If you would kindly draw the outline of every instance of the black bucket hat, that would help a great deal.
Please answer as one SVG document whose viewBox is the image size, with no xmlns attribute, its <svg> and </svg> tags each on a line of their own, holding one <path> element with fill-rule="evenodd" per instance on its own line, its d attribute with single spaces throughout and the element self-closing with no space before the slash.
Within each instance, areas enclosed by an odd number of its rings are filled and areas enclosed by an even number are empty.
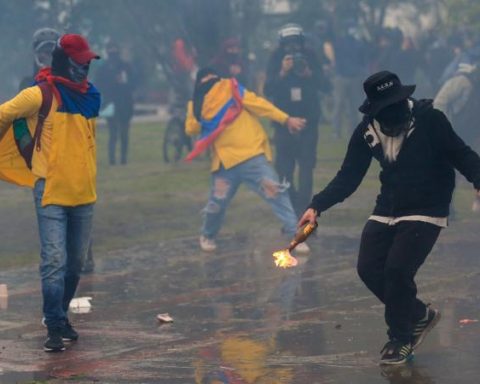
<svg viewBox="0 0 480 384">
<path fill-rule="evenodd" d="M 397 75 L 388 71 L 382 71 L 372 75 L 365 80 L 363 87 L 367 97 L 363 104 L 359 107 L 359 111 L 370 116 L 374 116 L 382 109 L 392 104 L 394 104 L 409 97 L 414 93 L 416 86 L 414 85 L 403 85 Z"/>
</svg>

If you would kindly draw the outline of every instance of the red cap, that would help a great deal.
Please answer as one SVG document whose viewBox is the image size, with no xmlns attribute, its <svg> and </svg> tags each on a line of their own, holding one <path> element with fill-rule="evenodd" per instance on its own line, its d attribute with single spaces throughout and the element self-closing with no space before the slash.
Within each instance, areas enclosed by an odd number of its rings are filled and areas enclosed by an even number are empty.
<svg viewBox="0 0 480 384">
<path fill-rule="evenodd" d="M 94 59 L 98 59 L 101 57 L 93 51 L 91 51 L 87 40 L 83 36 L 76 34 L 64 34 L 60 39 L 60 45 L 66 54 L 72 59 L 76 62 L 82 65 L 87 63 Z"/>
</svg>

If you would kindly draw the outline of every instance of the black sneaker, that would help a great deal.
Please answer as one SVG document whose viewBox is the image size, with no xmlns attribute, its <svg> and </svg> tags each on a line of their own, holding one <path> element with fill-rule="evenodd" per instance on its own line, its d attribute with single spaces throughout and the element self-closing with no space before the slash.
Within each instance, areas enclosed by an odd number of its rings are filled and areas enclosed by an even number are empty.
<svg viewBox="0 0 480 384">
<path fill-rule="evenodd" d="M 55 328 L 53 329 L 49 329 L 48 332 L 47 338 L 44 344 L 44 351 L 47 352 L 60 352 L 65 350 L 65 346 L 62 339 L 62 329 L 60 328 Z"/>
<path fill-rule="evenodd" d="M 78 340 L 79 335 L 78 334 L 75 330 L 72 325 L 69 321 L 70 320 L 66 319 L 65 325 L 62 330 L 61 334 L 62 336 L 62 340 L 66 342 L 70 342 Z"/>
<path fill-rule="evenodd" d="M 389 340 L 385 345 L 381 351 L 382 355 L 380 362 L 381 365 L 392 365 L 401 364 L 405 363 L 413 358 L 413 349 L 411 343 L 405 343 L 401 341 L 397 340 Z"/>
<path fill-rule="evenodd" d="M 433 309 L 427 307 L 427 313 L 424 319 L 419 321 L 414 325 L 412 341 L 412 348 L 415 349 L 423 342 L 426 336 L 433 328 L 437 324 L 441 317 L 441 313 L 437 310 Z"/>
</svg>

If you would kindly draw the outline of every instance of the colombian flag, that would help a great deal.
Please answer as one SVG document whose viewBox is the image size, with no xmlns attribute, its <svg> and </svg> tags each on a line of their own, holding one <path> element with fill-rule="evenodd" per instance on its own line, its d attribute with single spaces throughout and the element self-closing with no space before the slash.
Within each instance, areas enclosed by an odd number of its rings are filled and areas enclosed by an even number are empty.
<svg viewBox="0 0 480 384">
<path fill-rule="evenodd" d="M 242 110 L 242 100 L 244 92 L 244 87 L 239 84 L 236 79 L 232 78 L 231 81 L 232 93 L 232 97 L 219 111 L 213 118 L 207 121 L 202 119 L 201 124 L 201 132 L 199 140 L 197 140 L 192 151 L 186 156 L 186 161 L 190 161 L 207 149 L 224 130 L 229 125 L 238 117 Z"/>
</svg>

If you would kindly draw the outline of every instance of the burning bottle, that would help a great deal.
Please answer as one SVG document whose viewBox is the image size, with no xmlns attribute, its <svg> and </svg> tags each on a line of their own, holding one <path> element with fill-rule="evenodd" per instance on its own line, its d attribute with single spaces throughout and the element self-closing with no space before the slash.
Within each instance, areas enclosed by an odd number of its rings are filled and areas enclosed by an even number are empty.
<svg viewBox="0 0 480 384">
<path fill-rule="evenodd" d="M 315 222 L 314 224 L 310 223 L 299 229 L 290 243 L 288 248 L 273 253 L 274 261 L 276 266 L 283 268 L 295 267 L 298 263 L 297 259 L 290 254 L 291 251 L 294 250 L 297 245 L 305 241 L 317 227 L 319 225 Z"/>
<path fill-rule="evenodd" d="M 315 222 L 314 224 L 310 223 L 307 224 L 303 227 L 299 229 L 295 235 L 293 240 L 290 243 L 288 250 L 291 251 L 299 244 L 305 241 L 313 232 L 317 227 L 319 225 Z"/>
</svg>

